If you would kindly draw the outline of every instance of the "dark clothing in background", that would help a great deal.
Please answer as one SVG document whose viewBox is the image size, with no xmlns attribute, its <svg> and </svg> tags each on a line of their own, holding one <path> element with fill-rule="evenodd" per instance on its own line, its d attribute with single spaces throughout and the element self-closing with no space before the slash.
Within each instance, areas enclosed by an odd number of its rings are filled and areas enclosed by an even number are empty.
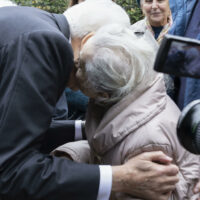
<svg viewBox="0 0 200 200">
<path fill-rule="evenodd" d="M 180 78 L 180 90 L 181 92 L 179 94 L 179 105 L 183 106 L 181 108 L 181 109 L 185 107 L 186 105 L 194 100 L 200 99 L 200 81 L 199 79 L 191 78 Z M 196 39 L 200 39 L 200 20 L 199 16 L 200 10 L 200 1 L 198 1 L 195 6 L 191 16 L 190 19 L 189 23 L 186 29 L 186 31 L 184 35 L 186 37 L 188 37 Z"/>
<path fill-rule="evenodd" d="M 85 120 L 86 111 L 88 106 L 89 98 L 83 94 L 80 90 L 78 91 L 72 91 L 71 89 L 67 88 L 66 87 L 65 92 L 67 98 L 68 110 L 68 119 L 73 120 L 77 120 L 77 119 L 81 120 Z"/>
<path fill-rule="evenodd" d="M 157 27 L 152 26 L 153 32 L 154 30 L 155 38 L 156 39 L 157 39 L 161 32 L 163 28 L 163 26 Z"/>
<path fill-rule="evenodd" d="M 63 15 L 54 15 L 35 8 L 21 7 L 5 7 L 0 9 L 0 114 L 0 200 L 64 200 L 68 199 L 73 200 L 94 200 L 97 196 L 99 181 L 99 167 L 94 165 L 78 164 L 72 162 L 66 159 L 53 157 L 47 154 L 41 154 L 42 146 L 48 138 L 48 132 L 54 111 L 56 103 L 64 90 L 73 64 L 73 55 L 71 47 L 68 41 L 69 33 L 69 29 L 67 21 Z"/>
<path fill-rule="evenodd" d="M 174 35 L 178 35 L 192 38 L 196 39 L 200 39 L 200 20 L 199 16 L 200 10 L 200 1 L 196 0 L 192 1 L 186 0 L 170 0 L 170 7 L 172 12 L 173 20 L 173 25 L 169 33 L 173 34 Z M 179 107 L 181 109 L 182 109 L 189 103 L 194 100 L 199 99 L 200 99 L 200 80 L 194 78 L 176 77 L 174 81 L 175 81 L 175 93 L 174 98 L 173 98 Z"/>
</svg>

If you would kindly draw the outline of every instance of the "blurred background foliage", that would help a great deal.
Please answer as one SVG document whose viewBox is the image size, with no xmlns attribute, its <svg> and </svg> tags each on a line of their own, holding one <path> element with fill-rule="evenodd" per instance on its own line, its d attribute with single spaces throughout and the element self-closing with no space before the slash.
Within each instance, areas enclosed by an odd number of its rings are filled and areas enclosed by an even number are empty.
<svg viewBox="0 0 200 200">
<path fill-rule="evenodd" d="M 19 5 L 24 6 L 31 6 L 39 8 L 45 10 L 49 12 L 56 13 L 62 13 L 67 9 L 69 0 L 11 0 L 14 2 Z M 142 18 L 143 18 L 141 10 L 138 6 L 136 2 L 136 0 L 116 0 L 116 4 L 117 3 L 120 5 L 126 10 L 130 17 L 131 18 L 131 22 L 134 23 Z"/>
<path fill-rule="evenodd" d="M 131 21 L 132 24 L 138 21 L 144 17 L 142 14 L 142 12 L 140 8 L 139 8 L 136 0 L 116 0 L 116 3 L 120 5 L 126 10 L 130 17 Z"/>
</svg>

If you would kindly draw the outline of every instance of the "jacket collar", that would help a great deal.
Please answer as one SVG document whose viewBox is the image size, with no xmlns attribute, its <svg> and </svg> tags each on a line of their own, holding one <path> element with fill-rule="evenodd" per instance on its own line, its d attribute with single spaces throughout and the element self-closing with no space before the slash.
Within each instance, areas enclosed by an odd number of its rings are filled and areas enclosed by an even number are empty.
<svg viewBox="0 0 200 200">
<path fill-rule="evenodd" d="M 55 19 L 55 21 L 60 30 L 65 36 L 69 41 L 70 35 L 70 30 L 68 22 L 66 18 L 63 14 L 52 14 L 52 15 Z"/>
<path fill-rule="evenodd" d="M 161 75 L 158 75 L 153 84 L 148 88 L 144 91 L 140 92 L 135 92 L 131 93 L 119 102 L 108 109 L 97 106 L 91 103 L 89 105 L 87 117 L 86 122 L 89 121 L 89 123 L 86 123 L 86 130 L 87 138 L 92 148 L 97 154 L 101 156 L 112 148 L 118 143 L 131 133 L 132 133 L 149 121 L 162 111 L 165 107 L 166 103 L 166 93 L 163 78 Z"/>
</svg>

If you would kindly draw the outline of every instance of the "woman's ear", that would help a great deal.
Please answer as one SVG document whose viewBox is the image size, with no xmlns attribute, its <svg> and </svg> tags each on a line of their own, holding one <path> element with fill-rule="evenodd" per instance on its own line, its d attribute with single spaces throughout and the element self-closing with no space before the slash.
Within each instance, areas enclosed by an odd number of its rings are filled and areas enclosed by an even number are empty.
<svg viewBox="0 0 200 200">
<path fill-rule="evenodd" d="M 81 50 L 82 48 L 89 38 L 90 38 L 96 33 L 93 32 L 91 32 L 85 36 L 81 41 Z"/>
</svg>

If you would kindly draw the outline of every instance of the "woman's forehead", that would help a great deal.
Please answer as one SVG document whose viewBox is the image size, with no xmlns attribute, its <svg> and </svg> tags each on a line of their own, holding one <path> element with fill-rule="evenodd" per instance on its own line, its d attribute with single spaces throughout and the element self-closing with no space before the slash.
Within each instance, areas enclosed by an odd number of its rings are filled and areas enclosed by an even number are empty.
<svg viewBox="0 0 200 200">
<path fill-rule="evenodd" d="M 139 0 L 140 4 L 144 3 L 145 1 L 149 2 L 153 1 L 152 2 L 155 0 L 140 0 L 140 2 Z M 162 0 L 163 1 L 169 2 L 169 0 Z M 156 0 L 154 1 L 160 2 L 161 0 Z"/>
</svg>

